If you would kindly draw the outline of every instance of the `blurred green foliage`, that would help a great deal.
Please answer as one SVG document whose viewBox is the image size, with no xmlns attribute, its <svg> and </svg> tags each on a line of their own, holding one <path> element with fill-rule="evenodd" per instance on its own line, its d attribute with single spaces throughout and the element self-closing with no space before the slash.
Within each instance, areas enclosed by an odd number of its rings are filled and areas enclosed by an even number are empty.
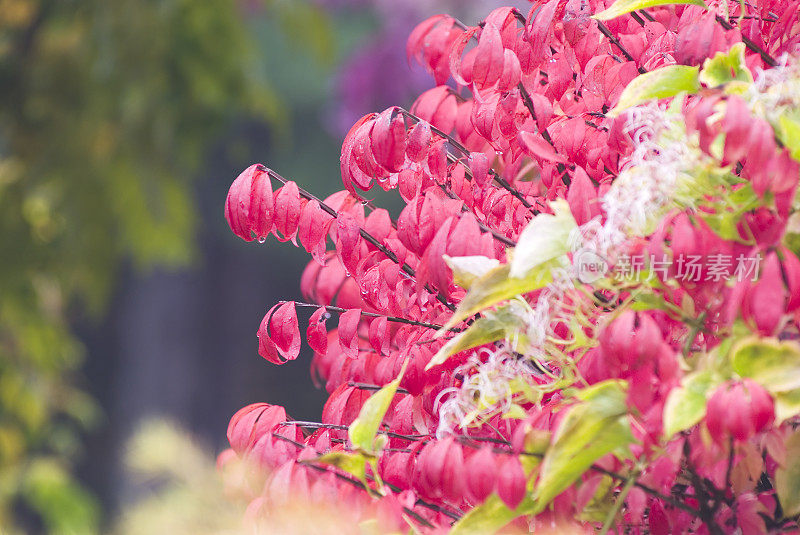
<svg viewBox="0 0 800 535">
<path fill-rule="evenodd" d="M 159 533 L 175 535 L 245 535 L 241 525 L 245 507 L 226 496 L 220 475 L 217 471 L 213 455 L 198 444 L 197 440 L 179 428 L 176 424 L 163 420 L 150 420 L 142 423 L 127 445 L 125 456 L 126 469 L 149 491 L 141 493 L 138 499 L 117 518 L 111 531 L 115 535 L 149 535 Z"/>
<path fill-rule="evenodd" d="M 235 118 L 244 116 L 286 125 L 285 113 L 269 84 L 263 48 L 243 20 L 257 3 L 229 0 L 0 0 L 0 525 L 4 534 L 43 529 L 51 533 L 94 533 L 101 519 L 94 501 L 71 477 L 72 462 L 81 455 L 81 432 L 100 421 L 102 411 L 76 386 L 83 349 L 69 328 L 75 314 L 102 312 L 121 259 L 131 259 L 135 265 L 182 265 L 192 259 L 194 211 L 189 182 L 210 140 Z M 322 14 L 302 2 L 266 2 L 287 28 L 305 27 L 307 52 L 324 60 L 333 51 Z"/>
</svg>

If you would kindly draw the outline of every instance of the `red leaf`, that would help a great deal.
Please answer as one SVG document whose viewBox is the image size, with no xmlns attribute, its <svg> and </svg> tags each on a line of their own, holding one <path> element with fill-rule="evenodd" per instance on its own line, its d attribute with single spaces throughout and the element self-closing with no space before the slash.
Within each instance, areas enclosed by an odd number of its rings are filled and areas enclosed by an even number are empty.
<svg viewBox="0 0 800 535">
<path fill-rule="evenodd" d="M 455 119 L 458 109 L 458 103 L 455 96 L 452 91 L 448 86 L 438 86 L 422 93 L 414 103 L 411 109 L 412 113 L 422 120 L 426 121 L 446 133 L 451 132 L 455 124 Z"/>
<path fill-rule="evenodd" d="M 440 22 L 448 18 L 447 15 L 439 14 L 430 17 L 417 25 L 412 31 L 408 38 L 406 50 L 408 60 L 415 57 L 421 65 L 422 64 L 421 53 L 425 45 L 425 38 L 434 26 Z"/>
<path fill-rule="evenodd" d="M 461 70 L 462 56 L 467 44 L 478 31 L 479 27 L 472 27 L 467 29 L 461 36 L 452 42 L 449 52 L 449 67 L 454 80 L 459 84 L 463 86 L 469 85 L 469 83 L 463 76 Z"/>
<path fill-rule="evenodd" d="M 447 238 L 447 254 L 454 257 L 463 256 L 472 256 L 480 253 L 481 243 L 481 232 L 475 216 L 471 213 L 467 212 L 460 217 Z"/>
<path fill-rule="evenodd" d="M 491 451 L 489 447 L 483 447 L 478 452 L 473 454 L 467 461 L 465 467 L 467 487 L 473 498 L 478 502 L 484 501 L 495 489 L 498 471 L 498 464 L 494 454 Z"/>
<path fill-rule="evenodd" d="M 536 116 L 535 118 L 537 126 L 540 132 L 545 131 L 550 124 L 553 114 L 553 109 L 551 101 L 543 95 L 536 93 L 530 94 Z"/>
<path fill-rule="evenodd" d="M 280 241 L 286 241 L 290 239 L 297 246 L 296 238 L 302 206 L 301 198 L 296 183 L 292 181 L 288 181 L 285 185 L 275 192 L 274 197 L 274 224 L 276 235 Z M 277 235 L 278 231 L 283 234 L 283 238 Z"/>
<path fill-rule="evenodd" d="M 366 219 L 364 226 L 364 230 L 380 242 L 383 242 L 393 230 L 392 225 L 392 221 L 388 211 L 382 208 L 379 208 L 372 211 Z"/>
<path fill-rule="evenodd" d="M 311 200 L 302 209 L 298 226 L 298 236 L 305 249 L 318 263 L 322 264 L 326 249 L 326 237 L 333 220 L 332 216 L 323 210 L 316 200 Z"/>
<path fill-rule="evenodd" d="M 472 83 L 481 88 L 485 88 L 495 85 L 503 72 L 504 60 L 504 52 L 501 35 L 498 29 L 494 24 L 486 23 L 481 32 L 476 49 L 476 55 L 472 73 Z"/>
<path fill-rule="evenodd" d="M 521 69 L 520 62 L 513 50 L 505 49 L 504 54 L 503 66 L 501 74 L 499 78 L 498 89 L 502 91 L 507 91 L 512 89 L 519 84 L 521 77 Z"/>
<path fill-rule="evenodd" d="M 430 144 L 427 157 L 427 168 L 432 178 L 438 182 L 442 182 L 446 178 L 447 166 L 447 157 L 446 140 L 442 139 Z"/>
<path fill-rule="evenodd" d="M 350 129 L 343 142 L 340 161 L 340 168 L 342 180 L 348 191 L 355 194 L 354 183 L 364 190 L 369 189 L 371 183 L 372 177 L 360 169 L 355 160 L 353 153 L 355 145 L 359 142 L 363 143 L 363 134 L 362 129 L 366 124 L 367 132 L 370 127 L 369 121 L 373 120 L 376 114 L 370 113 L 360 118 Z"/>
<path fill-rule="evenodd" d="M 330 396 L 324 405 L 321 419 L 322 423 L 349 426 L 358 415 L 362 406 L 371 395 L 371 392 L 353 387 L 346 384 L 341 384 Z M 332 438 L 346 437 L 346 430 L 342 431 L 331 431 Z"/>
<path fill-rule="evenodd" d="M 410 202 L 414 197 L 418 195 L 420 190 L 422 177 L 419 171 L 412 169 L 405 169 L 398 174 L 398 189 L 403 199 L 406 203 Z"/>
<path fill-rule="evenodd" d="M 406 146 L 406 132 L 404 119 L 396 107 L 387 109 L 376 118 L 371 132 L 372 152 L 377 163 L 391 172 L 397 172 L 404 162 Z"/>
<path fill-rule="evenodd" d="M 351 273 L 355 273 L 361 254 L 361 246 L 360 227 L 357 220 L 348 212 L 344 212 L 339 214 L 336 227 L 337 233 L 336 248 L 344 266 Z"/>
<path fill-rule="evenodd" d="M 510 140 L 514 138 L 518 132 L 517 121 L 517 111 L 520 100 L 519 94 L 514 90 L 501 98 L 497 110 L 496 120 L 499 132 L 505 139 Z"/>
<path fill-rule="evenodd" d="M 500 7 L 492 11 L 483 21 L 487 24 L 492 24 L 498 28 L 502 37 L 502 43 L 505 48 L 511 48 L 515 43 L 518 32 L 517 20 L 514 14 L 517 8 L 509 7 Z"/>
<path fill-rule="evenodd" d="M 384 355 L 388 355 L 390 332 L 387 318 L 382 316 L 374 319 L 371 321 L 369 329 L 369 336 L 370 344 L 377 353 Z"/>
<path fill-rule="evenodd" d="M 599 208 L 597 200 L 597 193 L 589 177 L 583 169 L 577 165 L 573 174 L 567 195 L 567 200 L 571 211 L 578 225 L 583 225 L 594 217 L 599 214 Z"/>
<path fill-rule="evenodd" d="M 493 93 L 484 100 L 480 102 L 476 101 L 472 109 L 472 124 L 474 128 L 482 137 L 491 142 L 496 140 L 495 129 L 497 109 L 499 105 L 500 93 Z"/>
<path fill-rule="evenodd" d="M 568 160 L 556 152 L 552 145 L 551 145 L 539 135 L 534 133 L 523 131 L 519 133 L 518 138 L 522 148 L 530 155 L 542 160 L 558 163 L 567 164 Z"/>
<path fill-rule="evenodd" d="M 234 181 L 230 187 L 225 206 L 225 217 L 234 233 L 246 241 L 250 241 L 254 239 L 251 233 L 260 239 L 266 237 L 272 228 L 273 214 L 273 196 L 271 182 L 266 168 L 260 164 L 254 164 L 242 172 Z"/>
<path fill-rule="evenodd" d="M 483 153 L 475 152 L 470 154 L 468 162 L 472 177 L 479 186 L 484 186 L 489 179 L 490 163 L 488 157 Z"/>
<path fill-rule="evenodd" d="M 548 51 L 547 47 L 549 42 L 548 37 L 551 31 L 551 25 L 560 0 L 550 0 L 540 9 L 536 13 L 535 17 L 529 26 L 526 37 L 530 47 L 530 52 L 531 56 L 530 63 L 537 66 L 543 63 Z"/>
<path fill-rule="evenodd" d="M 430 124 L 423 120 L 416 124 L 411 130 L 408 135 L 408 142 L 406 148 L 406 155 L 408 159 L 414 162 L 420 162 L 425 156 L 431 140 L 431 131 Z"/>
<path fill-rule="evenodd" d="M 497 486 L 497 492 L 502 501 L 510 508 L 513 509 L 521 502 L 525 494 L 526 478 L 521 464 L 517 456 L 509 456 L 503 464 L 499 471 Z"/>
<path fill-rule="evenodd" d="M 358 328 L 361 318 L 361 309 L 353 309 L 341 314 L 339 319 L 338 330 L 339 343 L 344 353 L 350 358 L 355 359 L 358 355 L 358 347 L 359 341 L 357 335 Z"/>
<path fill-rule="evenodd" d="M 300 344 L 300 336 L 295 307 L 295 303 L 290 301 L 283 304 L 274 305 L 267 313 L 262 321 L 258 331 L 259 345 L 259 354 L 266 359 L 276 364 L 282 364 L 288 360 L 295 360 L 299 354 Z"/>
<path fill-rule="evenodd" d="M 451 44 L 463 32 L 455 26 L 454 19 L 444 15 L 437 15 L 426 20 L 415 28 L 408 41 L 407 48 L 408 58 L 413 57 L 429 72 L 433 75 L 437 85 L 443 84 L 450 75 L 448 68 L 447 53 Z"/>
<path fill-rule="evenodd" d="M 234 414 L 229 423 L 227 431 L 227 437 L 232 449 L 240 456 L 250 449 L 263 434 L 270 431 L 275 425 L 286 421 L 286 414 L 283 407 L 264 403 L 255 403 L 242 408 Z"/>
<path fill-rule="evenodd" d="M 321 307 L 313 313 L 309 319 L 309 324 L 306 333 L 307 340 L 312 349 L 319 354 L 325 354 L 327 350 L 328 333 L 325 324 L 328 314 L 325 307 Z"/>
</svg>

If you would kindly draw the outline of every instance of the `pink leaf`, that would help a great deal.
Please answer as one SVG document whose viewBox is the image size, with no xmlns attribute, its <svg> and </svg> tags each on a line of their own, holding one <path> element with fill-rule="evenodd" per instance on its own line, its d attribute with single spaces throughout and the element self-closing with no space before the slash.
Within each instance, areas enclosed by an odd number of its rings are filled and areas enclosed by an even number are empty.
<svg viewBox="0 0 800 535">
<path fill-rule="evenodd" d="M 358 328 L 361 318 L 361 309 L 353 309 L 341 314 L 339 319 L 338 328 L 339 343 L 343 351 L 348 357 L 353 359 L 357 358 L 359 341 L 357 335 Z"/>
<path fill-rule="evenodd" d="M 282 364 L 286 361 L 296 359 L 299 354 L 300 344 L 300 336 L 294 301 L 272 306 L 265 316 L 258 331 L 259 345 L 259 354 L 266 359 L 276 364 Z"/>
<path fill-rule="evenodd" d="M 322 264 L 326 248 L 326 237 L 333 220 L 332 216 L 323 210 L 316 200 L 311 200 L 302 209 L 298 226 L 298 236 L 306 251 L 311 254 L 318 263 Z"/>
<path fill-rule="evenodd" d="M 480 88 L 484 88 L 492 86 L 498 81 L 503 72 L 504 58 L 504 52 L 501 35 L 498 29 L 494 24 L 486 23 L 481 32 L 475 52 L 476 56 L 472 74 L 472 82 Z"/>
<path fill-rule="evenodd" d="M 254 164 L 247 168 L 235 179 L 230 188 L 225 205 L 225 216 L 232 231 L 247 242 L 254 239 L 252 234 L 261 239 L 267 236 L 272 228 L 273 216 L 273 196 L 271 182 L 267 170 L 260 164 Z"/>
<path fill-rule="evenodd" d="M 274 197 L 274 224 L 277 238 L 282 241 L 291 240 L 296 246 L 296 235 L 298 228 L 302 206 L 301 198 L 296 183 L 292 181 L 288 181 L 285 185 L 275 192 Z M 277 236 L 277 232 L 283 233 L 283 238 Z"/>
<path fill-rule="evenodd" d="M 389 336 L 390 332 L 387 318 L 382 316 L 378 318 L 373 319 L 369 328 L 369 336 L 370 344 L 377 353 L 384 355 L 388 354 L 389 344 Z"/>
<path fill-rule="evenodd" d="M 327 350 L 328 333 L 325 324 L 327 317 L 327 311 L 325 307 L 320 307 L 313 313 L 309 319 L 309 324 L 306 333 L 307 340 L 312 349 L 319 354 L 325 354 Z"/>
<path fill-rule="evenodd" d="M 556 152 L 552 145 L 551 145 L 539 135 L 531 132 L 521 131 L 517 137 L 523 149 L 530 155 L 535 157 L 540 160 L 550 161 L 551 162 L 565 164 L 569 162 L 565 158 Z"/>
</svg>

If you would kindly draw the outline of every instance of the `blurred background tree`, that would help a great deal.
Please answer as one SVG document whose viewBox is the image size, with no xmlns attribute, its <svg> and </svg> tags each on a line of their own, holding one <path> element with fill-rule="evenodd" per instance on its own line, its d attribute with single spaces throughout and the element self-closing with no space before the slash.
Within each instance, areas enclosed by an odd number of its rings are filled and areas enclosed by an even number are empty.
<svg viewBox="0 0 800 535">
<path fill-rule="evenodd" d="M 322 195 L 341 189 L 337 163 L 342 132 L 358 115 L 394 104 L 409 105 L 411 96 L 432 83 L 426 76 L 410 72 L 404 57 L 404 38 L 416 22 L 436 12 L 450 11 L 470 20 L 501 2 L 497 0 L 347 0 L 0 0 L 0 532 L 5 533 L 94 533 L 107 529 L 117 515 L 128 529 L 135 514 L 120 514 L 132 503 L 146 503 L 150 488 L 124 470 L 125 445 L 140 422 L 151 416 L 169 416 L 217 452 L 224 446 L 227 421 L 240 406 L 259 401 L 283 404 L 297 418 L 318 419 L 324 397 L 313 393 L 306 357 L 282 368 L 266 365 L 256 352 L 256 319 L 277 299 L 299 298 L 299 273 L 309 258 L 301 251 L 276 245 L 248 246 L 230 235 L 221 213 L 226 191 L 239 170 L 260 160 Z M 156 450 L 163 432 L 143 442 Z M 177 451 L 164 437 L 165 453 Z"/>
<path fill-rule="evenodd" d="M 102 313 L 122 259 L 131 260 L 136 266 L 186 264 L 194 255 L 192 234 L 196 217 L 189 183 L 212 136 L 241 115 L 279 123 L 283 118 L 273 92 L 269 89 L 254 37 L 243 26 L 239 7 L 231 0 L 182 1 L 92 0 L 0 0 L 0 524 L 6 531 L 80 533 L 96 531 L 99 519 L 96 503 L 71 475 L 73 462 L 82 455 L 81 434 L 99 421 L 101 411 L 80 386 L 84 380 L 76 373 L 85 352 L 71 330 L 75 318 L 88 314 L 96 318 Z"/>
</svg>

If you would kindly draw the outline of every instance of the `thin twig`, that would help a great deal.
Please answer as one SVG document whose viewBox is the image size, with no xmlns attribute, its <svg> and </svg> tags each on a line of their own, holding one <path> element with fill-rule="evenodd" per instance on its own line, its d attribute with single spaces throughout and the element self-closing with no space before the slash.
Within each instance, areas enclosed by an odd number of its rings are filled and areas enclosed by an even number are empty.
<svg viewBox="0 0 800 535">
<path fill-rule="evenodd" d="M 377 391 L 382 389 L 383 387 L 378 385 L 349 381 L 347 386 L 351 386 L 361 390 L 372 391 Z M 399 394 L 409 394 L 408 390 L 399 387 L 395 390 Z"/>
<path fill-rule="evenodd" d="M 622 53 L 625 58 L 629 61 L 635 62 L 635 59 L 633 57 L 621 43 L 618 38 L 614 35 L 602 21 L 597 21 L 598 27 L 602 34 L 608 38 L 610 42 L 616 46 Z M 642 67 L 637 67 L 640 74 L 644 74 L 648 71 Z"/>
<path fill-rule="evenodd" d="M 278 425 L 294 425 L 305 428 L 314 429 L 323 429 L 347 431 L 349 427 L 344 425 L 328 424 L 315 422 L 291 420 L 288 420 Z M 405 435 L 379 429 L 378 434 L 382 434 L 389 437 L 412 441 L 418 441 L 422 439 L 430 438 L 430 435 Z"/>
<path fill-rule="evenodd" d="M 361 310 L 361 315 L 369 317 L 378 318 L 384 317 L 391 322 L 401 323 L 423 327 L 438 330 L 442 328 L 442 325 L 417 321 L 401 317 L 389 316 L 365 311 Z M 322 307 L 331 312 L 342 313 L 347 312 L 351 309 L 328 305 L 319 305 L 311 303 L 301 302 L 294 301 L 296 306 L 314 308 L 318 308 Z M 280 303 L 285 303 L 288 301 L 280 301 Z"/>
<path fill-rule="evenodd" d="M 768 53 L 753 41 L 744 35 L 742 35 L 742 41 L 750 50 L 759 54 L 764 62 L 773 67 L 777 66 L 778 62 Z M 715 15 L 715 19 L 725 30 L 730 30 L 735 27 L 719 15 Z"/>
<path fill-rule="evenodd" d="M 495 182 L 510 193 L 516 198 L 527 208 L 538 214 L 538 210 L 517 190 L 510 185 L 507 181 L 493 170 L 490 168 L 489 173 Z M 464 156 L 468 156 L 471 154 L 469 150 L 454 138 L 433 125 L 430 125 L 431 131 L 442 138 L 448 141 L 453 148 L 460 152 Z M 401 108 L 401 113 L 411 120 L 417 122 L 423 121 L 411 112 Z M 461 164 L 466 166 L 460 159 Z"/>
</svg>

